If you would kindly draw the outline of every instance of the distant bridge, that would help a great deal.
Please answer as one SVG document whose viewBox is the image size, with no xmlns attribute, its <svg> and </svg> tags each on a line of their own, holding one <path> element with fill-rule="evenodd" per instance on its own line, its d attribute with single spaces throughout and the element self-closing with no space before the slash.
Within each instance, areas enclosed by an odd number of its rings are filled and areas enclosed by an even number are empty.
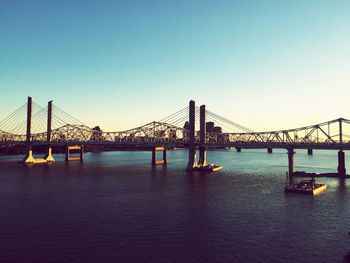
<svg viewBox="0 0 350 263">
<path fill-rule="evenodd" d="M 88 146 L 118 148 L 125 147 L 139 149 L 149 148 L 153 150 L 152 164 L 166 162 L 166 154 L 163 154 L 164 158 L 160 161 L 155 160 L 155 152 L 159 150 L 164 151 L 170 147 L 184 147 L 189 148 L 189 157 L 188 170 L 199 165 L 206 166 L 206 151 L 207 147 L 228 148 L 235 148 L 239 151 L 244 148 L 267 148 L 271 154 L 273 148 L 282 148 L 288 150 L 289 162 L 289 172 L 293 173 L 293 161 L 294 149 L 308 149 L 308 153 L 312 154 L 312 149 L 338 150 L 338 173 L 345 175 L 345 156 L 343 150 L 350 150 L 350 120 L 342 118 L 300 128 L 263 132 L 256 132 L 230 120 L 205 109 L 204 105 L 196 107 L 194 101 L 190 102 L 189 106 L 159 121 L 154 121 L 139 127 L 124 131 L 108 132 L 103 131 L 98 127 L 91 128 L 82 123 L 71 115 L 65 112 L 53 104 L 51 100 L 45 108 L 35 104 L 29 96 L 28 101 L 13 113 L 0 122 L 0 147 L 27 147 L 26 163 L 47 162 L 54 160 L 51 153 L 51 146 L 67 146 L 67 161 L 71 150 L 80 150 L 79 160 L 83 160 L 83 147 Z M 36 159 L 31 155 L 34 146 L 48 146 L 48 153 L 45 159 Z M 196 149 L 199 149 L 199 161 L 196 160 Z"/>
</svg>

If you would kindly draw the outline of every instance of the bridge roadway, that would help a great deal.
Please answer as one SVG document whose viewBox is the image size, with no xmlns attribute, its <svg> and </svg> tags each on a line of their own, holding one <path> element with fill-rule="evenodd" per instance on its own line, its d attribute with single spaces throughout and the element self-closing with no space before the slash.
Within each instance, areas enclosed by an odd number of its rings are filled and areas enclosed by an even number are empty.
<svg viewBox="0 0 350 263">
<path fill-rule="evenodd" d="M 26 134 L 17 135 L 0 129 L 0 147 L 27 147 L 27 152 L 24 163 L 35 163 L 36 161 L 32 154 L 36 146 L 47 146 L 47 157 L 37 162 L 49 162 L 54 161 L 51 146 L 63 146 L 67 148 L 67 157 L 69 161 L 70 151 L 80 151 L 80 160 L 83 159 L 84 146 L 105 147 L 112 149 L 132 148 L 140 150 L 152 149 L 152 164 L 166 163 L 166 148 L 188 148 L 189 156 L 187 170 L 191 171 L 197 166 L 207 166 L 206 149 L 211 148 L 236 148 L 238 152 L 242 149 L 256 149 L 267 148 L 271 154 L 273 148 L 286 149 L 288 154 L 289 174 L 293 174 L 293 163 L 294 149 L 308 149 L 308 153 L 312 155 L 312 149 L 329 150 L 338 150 L 338 173 L 345 176 L 345 155 L 344 150 L 350 150 L 350 120 L 341 118 L 318 124 L 295 129 L 264 132 L 256 132 L 250 131 L 231 133 L 214 132 L 206 130 L 206 118 L 207 112 L 204 105 L 200 106 L 199 131 L 195 130 L 196 107 L 194 101 L 190 101 L 189 105 L 188 120 L 184 127 L 180 127 L 164 122 L 152 122 L 133 129 L 117 132 L 105 132 L 82 125 L 67 124 L 55 129 L 51 129 L 52 115 L 52 101 L 48 102 L 47 125 L 47 132 L 32 133 L 32 99 L 28 96 L 27 111 L 27 121 Z M 163 162 L 155 161 L 156 151 L 163 151 Z M 196 153 L 199 149 L 199 161 L 196 160 Z"/>
<path fill-rule="evenodd" d="M 304 149 L 327 150 L 350 150 L 350 143 L 326 143 L 322 142 L 316 143 L 293 143 L 257 142 L 238 142 L 216 143 L 208 143 L 202 144 L 198 142 L 195 144 L 196 148 L 203 146 L 207 147 L 208 149 L 213 148 L 221 149 L 225 148 L 248 149 L 270 149 Z M 111 149 L 130 148 L 140 149 L 157 147 L 158 146 L 164 146 L 168 148 L 188 148 L 188 142 L 168 142 L 164 141 L 146 142 L 122 142 L 100 141 L 86 141 L 73 140 L 69 141 L 33 141 L 31 145 L 34 147 L 37 146 L 61 146 L 78 145 L 99 147 L 107 147 Z M 0 147 L 23 147 L 27 146 L 27 141 L 0 141 Z"/>
</svg>

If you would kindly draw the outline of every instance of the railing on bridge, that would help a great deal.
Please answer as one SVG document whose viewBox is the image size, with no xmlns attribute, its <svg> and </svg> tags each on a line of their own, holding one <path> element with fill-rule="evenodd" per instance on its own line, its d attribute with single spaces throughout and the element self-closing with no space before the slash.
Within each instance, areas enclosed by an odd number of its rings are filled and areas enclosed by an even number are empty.
<svg viewBox="0 0 350 263">
<path fill-rule="evenodd" d="M 30 141 L 35 144 L 45 143 L 49 141 L 57 144 L 61 142 L 78 142 L 96 144 L 123 144 L 127 143 L 132 144 L 154 143 L 175 144 L 188 144 L 189 138 L 188 122 L 189 118 L 189 107 L 177 112 L 158 122 L 154 121 L 139 127 L 123 131 L 110 132 L 106 132 L 89 127 L 55 106 L 50 111 L 50 102 L 45 109 L 33 102 L 33 123 L 31 126 L 32 131 L 29 137 Z M 208 145 L 213 145 L 232 146 L 240 144 L 250 145 L 250 147 L 268 145 L 317 145 L 321 146 L 345 144 L 346 145 L 350 144 L 350 120 L 342 118 L 314 125 L 293 129 L 263 132 L 255 132 L 209 111 L 205 111 L 207 120 L 219 126 L 219 131 L 215 131 L 207 129 L 205 135 L 204 143 Z M 27 105 L 25 104 L 0 123 L 0 143 L 5 144 L 26 142 L 26 129 L 27 121 L 25 118 Z M 195 144 L 204 144 L 200 140 L 200 132 L 195 132 Z M 52 118 L 47 119 L 47 123 L 50 127 L 46 130 L 46 117 L 51 113 Z M 195 107 L 195 116 L 199 117 L 199 108 Z M 195 126 L 199 127 L 199 122 Z M 235 128 L 235 132 L 231 131 Z"/>
<path fill-rule="evenodd" d="M 33 102 L 29 96 L 27 103 L 23 105 L 12 114 L 0 122 L 0 146 L 7 146 L 26 145 L 31 156 L 31 147 L 37 145 L 49 145 L 49 157 L 51 153 L 51 145 L 64 145 L 68 146 L 74 144 L 86 145 L 131 146 L 139 147 L 146 146 L 150 147 L 165 146 L 188 147 L 192 150 L 189 157 L 192 166 L 196 164 L 195 157 L 196 148 L 200 148 L 200 163 L 206 164 L 205 148 L 209 146 L 218 147 L 255 148 L 270 148 L 268 152 L 272 152 L 272 148 L 287 148 L 290 156 L 294 148 L 301 148 L 336 149 L 340 150 L 350 149 L 350 120 L 342 118 L 314 125 L 293 129 L 264 132 L 256 132 L 212 112 L 205 110 L 205 106 L 196 107 L 192 100 L 189 106 L 159 121 L 154 121 L 139 127 L 123 131 L 105 132 L 97 128 L 91 128 L 65 112 L 50 102 L 47 107 L 44 108 Z M 195 127 L 201 127 L 198 132 Z"/>
<path fill-rule="evenodd" d="M 248 143 L 253 145 L 256 144 L 310 144 L 314 145 L 317 144 L 323 145 L 338 144 L 350 144 L 349 134 L 345 134 L 342 130 L 350 131 L 350 121 L 342 118 L 315 125 L 294 129 L 276 131 L 264 132 L 227 133 L 206 133 L 206 142 L 216 144 Z"/>
</svg>

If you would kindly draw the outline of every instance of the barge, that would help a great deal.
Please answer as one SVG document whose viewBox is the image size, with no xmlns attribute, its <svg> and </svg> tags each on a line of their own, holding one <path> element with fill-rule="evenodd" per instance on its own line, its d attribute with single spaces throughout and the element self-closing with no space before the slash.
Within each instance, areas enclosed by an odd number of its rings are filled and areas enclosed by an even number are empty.
<svg viewBox="0 0 350 263">
<path fill-rule="evenodd" d="M 302 194 L 315 195 L 319 194 L 327 189 L 327 184 L 315 183 L 315 179 L 311 178 L 313 179 L 307 180 L 303 180 L 290 186 L 286 186 L 285 188 L 285 192 L 302 193 Z"/>
<path fill-rule="evenodd" d="M 293 176 L 298 177 L 317 177 L 315 178 L 322 177 L 339 178 L 350 178 L 350 175 L 348 174 L 330 173 L 312 173 L 301 171 L 295 171 L 293 174 Z"/>
<path fill-rule="evenodd" d="M 223 167 L 218 165 L 212 164 L 208 165 L 200 166 L 196 166 L 192 169 L 195 171 L 199 171 L 214 172 L 221 170 Z"/>
</svg>

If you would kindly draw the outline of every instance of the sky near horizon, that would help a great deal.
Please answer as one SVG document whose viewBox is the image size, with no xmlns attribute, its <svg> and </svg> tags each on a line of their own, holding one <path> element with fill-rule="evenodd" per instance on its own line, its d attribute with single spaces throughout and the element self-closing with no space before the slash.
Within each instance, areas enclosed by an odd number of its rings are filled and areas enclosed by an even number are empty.
<svg viewBox="0 0 350 263">
<path fill-rule="evenodd" d="M 154 120 L 159 120 L 187 106 L 190 99 L 196 100 L 197 105 L 206 104 L 209 110 L 254 130 L 268 130 L 294 128 L 342 117 L 350 119 L 350 5 L 350 1 L 297 0 L 291 1 L 276 0 L 272 1 L 222 1 L 218 0 L 184 1 L 153 0 L 136 1 L 91 1 L 85 0 L 35 1 L 0 0 L 0 121 L 26 102 L 27 96 L 32 96 L 35 102 L 43 106 L 50 100 L 89 126 L 99 125 L 103 130 L 122 130 L 135 127 Z"/>
</svg>

